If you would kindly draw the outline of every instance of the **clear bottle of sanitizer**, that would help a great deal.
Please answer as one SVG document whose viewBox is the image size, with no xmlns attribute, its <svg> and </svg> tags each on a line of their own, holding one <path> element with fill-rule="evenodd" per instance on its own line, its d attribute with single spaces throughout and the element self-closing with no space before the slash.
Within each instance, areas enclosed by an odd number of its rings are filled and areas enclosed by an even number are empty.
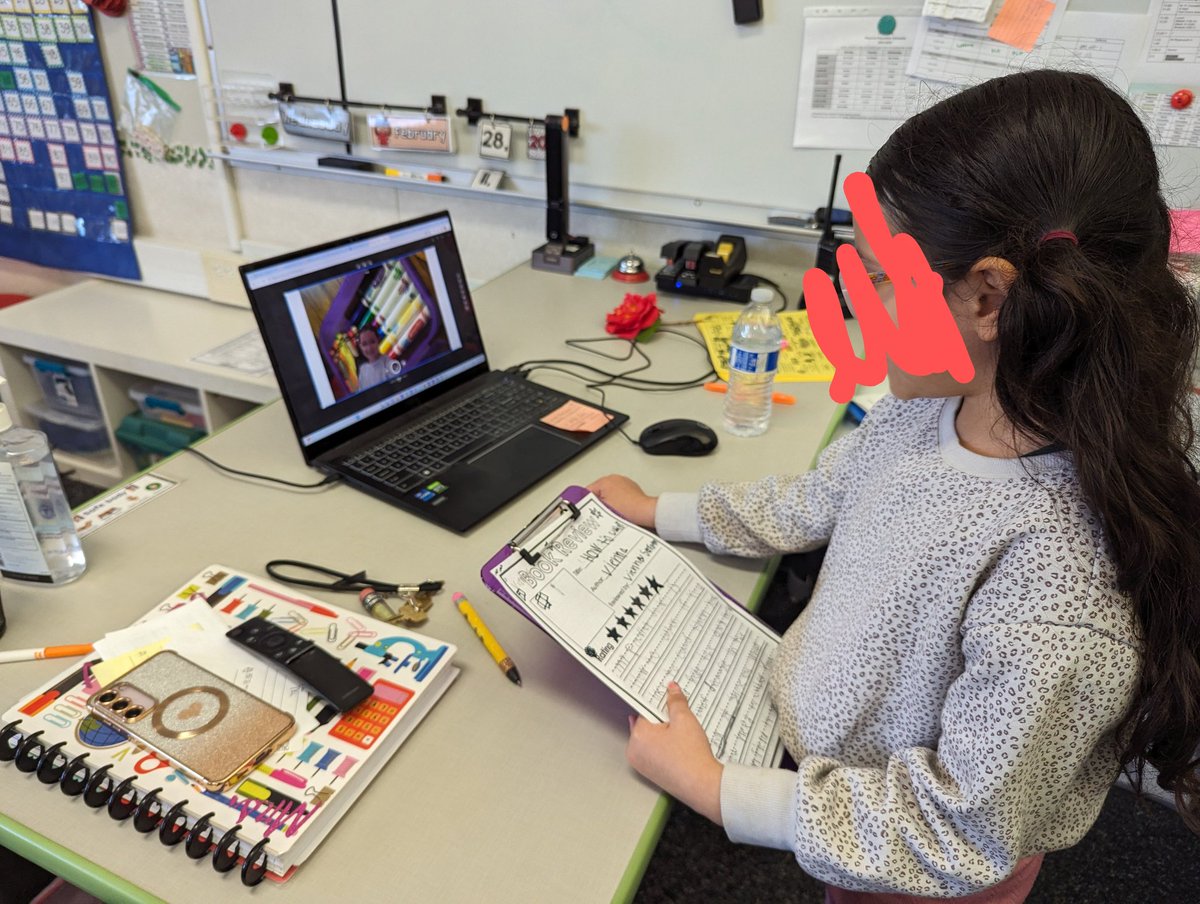
<svg viewBox="0 0 1200 904">
<path fill-rule="evenodd" d="M 46 435 L 40 431 L 14 426 L 5 405 L 0 404 L 0 573 L 6 578 L 54 584 L 65 584 L 81 576 L 86 568 L 85 557 L 49 446 Z"/>
</svg>

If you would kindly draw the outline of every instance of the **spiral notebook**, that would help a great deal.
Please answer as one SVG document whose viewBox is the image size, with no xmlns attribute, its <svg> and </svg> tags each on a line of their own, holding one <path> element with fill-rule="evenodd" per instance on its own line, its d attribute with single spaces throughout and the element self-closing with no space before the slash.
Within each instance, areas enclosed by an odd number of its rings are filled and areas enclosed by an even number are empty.
<svg viewBox="0 0 1200 904">
<path fill-rule="evenodd" d="M 621 518 L 582 487 L 569 487 L 481 568 L 484 584 L 529 619 L 639 713 L 654 722 L 666 722 L 666 685 L 671 679 L 680 683 L 719 760 L 750 765 L 779 765 L 783 751 L 777 713 L 767 694 L 768 671 L 780 637 L 711 582 L 685 557 L 654 534 Z"/>
<path fill-rule="evenodd" d="M 104 808 L 118 822 L 129 821 L 139 833 L 155 832 L 165 846 L 180 847 L 192 859 L 211 857 L 213 868 L 223 873 L 240 866 L 242 882 L 251 886 L 266 878 L 283 881 L 308 857 L 450 685 L 459 671 L 451 662 L 457 648 L 427 636 L 374 619 L 357 611 L 324 605 L 273 582 L 221 566 L 212 566 L 193 578 L 148 613 L 135 627 L 162 623 L 158 617 L 202 603 L 228 627 L 260 614 L 311 640 L 346 663 L 375 688 L 371 698 L 340 716 L 314 697 L 286 700 L 298 692 L 265 662 L 257 679 L 246 669 L 222 676 L 281 708 L 292 710 L 305 728 L 236 786 L 219 792 L 209 792 L 132 742 L 124 733 L 93 718 L 85 709 L 85 700 L 101 686 L 92 670 L 106 671 L 96 655 L 75 664 L 43 686 L 26 695 L 0 719 L 0 759 L 17 767 L 10 780 L 36 780 L 46 784 L 48 806 Z M 55 784 L 73 801 L 49 792 Z"/>
</svg>

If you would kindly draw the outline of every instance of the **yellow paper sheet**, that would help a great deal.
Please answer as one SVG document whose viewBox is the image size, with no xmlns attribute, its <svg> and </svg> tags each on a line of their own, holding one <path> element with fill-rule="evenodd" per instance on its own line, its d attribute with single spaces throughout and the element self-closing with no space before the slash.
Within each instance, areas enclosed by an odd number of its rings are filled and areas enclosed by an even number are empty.
<svg viewBox="0 0 1200 904">
<path fill-rule="evenodd" d="M 780 355 L 779 367 L 776 377 L 776 382 L 830 382 L 834 375 L 834 367 L 821 351 L 810 328 L 807 311 L 786 311 L 779 314 L 785 345 Z M 728 364 L 732 331 L 740 311 L 695 314 L 695 320 L 707 346 L 712 365 L 722 379 L 727 381 L 729 377 Z"/>
<path fill-rule="evenodd" d="M 140 663 L 145 661 L 165 647 L 167 641 L 162 640 L 118 656 L 113 659 L 98 662 L 91 667 L 92 674 L 101 685 L 108 685 Z"/>
</svg>

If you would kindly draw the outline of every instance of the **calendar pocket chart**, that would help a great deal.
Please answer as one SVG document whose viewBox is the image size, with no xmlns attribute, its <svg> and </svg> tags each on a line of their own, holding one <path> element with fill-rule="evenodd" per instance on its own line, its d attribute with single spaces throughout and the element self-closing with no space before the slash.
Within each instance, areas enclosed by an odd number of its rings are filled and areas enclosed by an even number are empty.
<svg viewBox="0 0 1200 904">
<path fill-rule="evenodd" d="M 0 0 L 0 225 L 0 255 L 45 265 L 138 280 L 141 275 L 132 244 L 131 216 L 112 116 L 110 94 L 89 8 L 80 0 L 57 0 L 31 4 L 20 0 Z"/>
</svg>

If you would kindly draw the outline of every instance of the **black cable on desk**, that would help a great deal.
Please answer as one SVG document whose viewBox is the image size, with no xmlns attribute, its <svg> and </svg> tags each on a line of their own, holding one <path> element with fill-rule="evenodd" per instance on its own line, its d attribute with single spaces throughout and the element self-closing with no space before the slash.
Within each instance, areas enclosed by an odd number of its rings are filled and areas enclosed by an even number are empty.
<svg viewBox="0 0 1200 904">
<path fill-rule="evenodd" d="M 317 483 L 303 484 L 265 475 L 235 469 L 222 464 L 194 448 L 189 446 L 183 449 L 199 457 L 214 467 L 222 471 L 239 476 L 275 483 L 290 487 L 302 489 L 318 489 L 338 482 L 342 479 L 337 475 L 330 475 Z"/>
</svg>

